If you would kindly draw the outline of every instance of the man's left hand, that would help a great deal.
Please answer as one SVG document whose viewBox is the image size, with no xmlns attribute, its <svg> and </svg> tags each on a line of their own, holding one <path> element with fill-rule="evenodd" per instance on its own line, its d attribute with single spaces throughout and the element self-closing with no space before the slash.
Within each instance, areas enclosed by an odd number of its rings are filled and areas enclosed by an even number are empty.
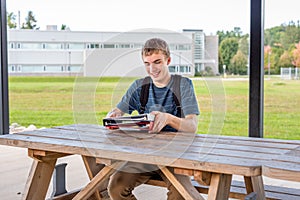
<svg viewBox="0 0 300 200">
<path fill-rule="evenodd" d="M 152 111 L 150 114 L 154 115 L 155 117 L 153 124 L 151 124 L 150 128 L 149 133 L 157 133 L 161 131 L 167 124 L 168 114 L 166 113 L 161 112 L 157 111 Z"/>
</svg>

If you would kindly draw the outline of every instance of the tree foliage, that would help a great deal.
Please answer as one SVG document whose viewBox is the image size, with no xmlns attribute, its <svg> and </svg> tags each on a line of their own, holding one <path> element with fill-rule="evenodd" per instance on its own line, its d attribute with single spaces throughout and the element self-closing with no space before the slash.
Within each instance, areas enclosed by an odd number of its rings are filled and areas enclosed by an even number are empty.
<svg viewBox="0 0 300 200">
<path fill-rule="evenodd" d="M 13 29 L 17 27 L 16 19 L 16 15 L 12 12 L 7 12 L 7 25 L 9 29 Z"/>
<path fill-rule="evenodd" d="M 27 17 L 25 19 L 25 23 L 22 23 L 22 27 L 20 28 L 25 29 L 34 29 L 38 30 L 39 28 L 39 26 L 38 28 L 36 24 L 37 20 L 35 18 L 35 16 L 34 16 L 32 11 L 29 11 Z"/>
<path fill-rule="evenodd" d="M 236 53 L 237 53 L 239 45 L 238 40 L 238 39 L 234 37 L 229 37 L 231 38 L 227 38 L 222 41 L 219 47 L 220 58 L 221 58 L 220 62 L 219 71 L 223 72 L 222 66 L 225 65 L 228 69 L 230 66 L 231 60 Z"/>
<path fill-rule="evenodd" d="M 231 60 L 231 62 L 228 69 L 230 73 L 242 75 L 246 75 L 247 73 L 247 66 L 248 60 L 246 55 L 240 50 L 238 50 L 236 54 L 235 54 Z"/>
<path fill-rule="evenodd" d="M 291 62 L 292 64 L 292 57 L 288 51 L 284 51 L 284 52 L 280 57 L 278 64 L 280 67 L 287 68 L 291 67 L 292 66 Z"/>
<path fill-rule="evenodd" d="M 222 74 L 223 70 L 223 65 L 227 65 L 226 66 L 230 73 L 236 73 L 236 69 L 231 72 L 229 69 L 231 68 L 234 69 L 238 66 L 229 66 L 233 63 L 231 61 L 238 51 L 242 51 L 241 52 L 246 58 L 246 64 L 247 66 L 248 59 L 247 59 L 249 52 L 249 44 L 248 40 L 249 36 L 248 34 L 242 35 L 242 31 L 239 27 L 235 27 L 232 31 L 225 31 L 227 32 L 221 31 L 217 31 L 217 34 L 219 38 L 219 70 Z M 235 60 L 234 64 L 238 63 Z M 240 56 L 239 54 L 238 58 L 242 58 Z"/>
<path fill-rule="evenodd" d="M 274 73 L 280 73 L 280 68 L 283 67 L 287 67 L 296 66 L 294 62 L 293 64 L 293 59 L 296 60 L 293 56 L 293 52 L 297 43 L 299 43 L 300 39 L 300 30 L 299 21 L 296 23 L 292 21 L 291 21 L 287 24 L 282 24 L 279 26 L 273 27 L 269 29 L 265 30 L 264 39 L 264 43 L 265 45 L 269 45 L 272 49 L 271 64 L 271 69 L 273 66 L 274 70 Z"/>
<path fill-rule="evenodd" d="M 269 46 L 271 53 L 267 52 L 264 53 L 264 65 L 265 69 L 270 69 L 270 72 L 276 74 L 280 73 L 280 68 L 283 67 L 292 67 L 290 66 L 300 67 L 300 21 L 298 20 L 297 22 L 291 21 L 287 24 L 284 23 L 278 26 L 273 27 L 265 30 L 264 37 L 264 46 Z M 241 53 L 248 58 L 249 54 L 249 34 L 242 34 L 242 31 L 237 27 L 230 31 L 216 31 L 219 38 L 219 71 L 223 73 L 223 65 L 226 65 L 227 69 L 231 69 L 232 73 L 236 73 L 237 63 L 237 58 L 241 58 Z M 238 42 L 238 48 L 236 48 L 236 42 Z M 238 51 L 241 51 L 239 56 L 237 55 Z M 236 58 L 233 60 L 234 56 Z"/>
<path fill-rule="evenodd" d="M 296 47 L 292 52 L 292 59 L 293 57 L 292 63 L 295 67 L 299 68 L 300 66 L 300 42 L 294 46 Z"/>
<path fill-rule="evenodd" d="M 217 31 L 217 34 L 219 38 L 219 45 L 221 44 L 224 39 L 229 38 L 238 38 L 242 37 L 242 32 L 240 27 L 234 27 L 234 30 L 224 32 L 223 30 L 221 31 Z"/>
</svg>

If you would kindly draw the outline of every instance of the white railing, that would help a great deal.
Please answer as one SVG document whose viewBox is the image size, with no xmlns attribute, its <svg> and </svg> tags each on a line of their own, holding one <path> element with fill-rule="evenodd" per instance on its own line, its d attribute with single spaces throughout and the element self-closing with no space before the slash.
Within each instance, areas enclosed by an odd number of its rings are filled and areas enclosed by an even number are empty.
<svg viewBox="0 0 300 200">
<path fill-rule="evenodd" d="M 300 72 L 299 68 L 295 68 L 289 67 L 291 68 L 281 68 L 281 74 L 280 72 L 281 78 L 282 79 L 288 79 L 286 80 L 299 79 L 300 77 Z"/>
</svg>

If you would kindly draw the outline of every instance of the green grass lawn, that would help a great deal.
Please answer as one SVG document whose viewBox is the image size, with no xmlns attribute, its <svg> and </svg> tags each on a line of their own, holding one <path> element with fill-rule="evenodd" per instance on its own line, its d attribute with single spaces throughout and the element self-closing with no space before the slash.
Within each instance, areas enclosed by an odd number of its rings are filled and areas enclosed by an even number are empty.
<svg viewBox="0 0 300 200">
<path fill-rule="evenodd" d="M 117 103 L 133 80 L 135 78 L 103 78 L 99 79 L 93 78 L 59 77 L 10 77 L 9 81 L 10 123 L 17 123 L 23 126 L 27 126 L 33 124 L 38 127 L 51 127 L 61 125 L 79 123 L 97 123 L 101 124 L 101 120 L 112 107 Z M 215 133 L 225 135 L 233 135 L 248 136 L 248 81 L 242 80 L 233 80 L 219 81 L 213 86 L 214 82 L 203 80 L 193 80 L 201 113 L 199 120 L 198 133 Z M 264 99 L 265 103 L 264 122 L 264 137 L 272 138 L 291 139 L 300 139 L 299 129 L 300 121 L 300 80 L 282 80 L 275 78 L 270 80 L 266 80 L 264 84 L 265 88 L 265 95 Z M 223 101 L 226 107 L 221 107 Z"/>
</svg>

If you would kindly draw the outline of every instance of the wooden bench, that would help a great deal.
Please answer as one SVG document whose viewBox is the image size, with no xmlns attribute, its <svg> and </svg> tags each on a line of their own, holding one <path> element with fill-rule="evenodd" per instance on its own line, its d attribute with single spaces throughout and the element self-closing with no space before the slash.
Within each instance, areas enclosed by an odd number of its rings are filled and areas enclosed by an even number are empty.
<svg viewBox="0 0 300 200">
<path fill-rule="evenodd" d="M 299 200 L 300 198 L 300 190 L 298 189 L 283 187 L 267 185 L 265 185 L 266 199 L 269 200 Z M 247 195 L 245 186 L 243 182 L 239 181 L 233 180 L 231 184 L 232 184 L 230 190 L 230 198 L 239 199 L 246 199 Z M 47 200 L 70 200 L 81 190 L 79 189 L 80 190 L 75 190 L 52 198 Z M 203 194 L 207 194 L 209 186 L 205 186 L 201 185 L 196 181 L 192 180 L 192 182 L 195 187 L 199 192 Z M 154 186 L 165 187 L 166 187 L 166 183 L 164 181 L 157 179 L 150 179 L 146 184 Z M 103 191 L 102 194 L 103 199 L 110 199 L 108 198 L 107 197 L 107 191 Z M 97 199 L 93 196 L 92 196 L 88 199 L 90 200 Z"/>
<path fill-rule="evenodd" d="M 298 189 L 283 187 L 267 185 L 265 185 L 266 199 L 269 200 L 299 200 L 300 198 L 300 190 Z M 230 193 L 230 198 L 240 199 L 244 199 L 247 195 L 245 186 L 244 182 L 240 181 L 233 180 L 231 184 Z M 209 186 L 200 185 L 197 181 L 193 180 L 192 181 L 192 182 L 195 187 L 199 192 L 203 194 L 207 194 Z M 155 186 L 166 187 L 166 183 L 161 180 L 153 179 L 149 180 L 146 184 L 152 185 Z"/>
<path fill-rule="evenodd" d="M 266 198 L 268 200 L 299 200 L 300 198 L 300 190 L 298 189 L 279 186 L 265 185 L 264 188 L 265 188 Z M 247 194 L 245 184 L 243 181 L 232 180 L 231 184 L 230 193 L 230 198 L 241 199 L 247 199 Z M 70 200 L 81 190 L 79 189 L 73 191 L 50 198 L 48 200 Z M 166 187 L 166 183 L 158 176 L 157 176 L 147 182 L 146 184 L 154 186 L 162 187 Z M 198 191 L 203 194 L 207 194 L 208 192 L 209 186 L 200 184 L 195 180 L 191 179 L 194 186 L 197 190 Z M 107 191 L 103 190 L 101 194 L 103 200 L 109 199 L 107 192 Z M 60 186 L 53 186 L 58 189 L 60 189 L 57 187 L 61 187 L 65 188 L 66 187 L 60 184 Z M 96 199 L 95 196 L 92 196 L 88 199 L 91 200 Z"/>
</svg>

